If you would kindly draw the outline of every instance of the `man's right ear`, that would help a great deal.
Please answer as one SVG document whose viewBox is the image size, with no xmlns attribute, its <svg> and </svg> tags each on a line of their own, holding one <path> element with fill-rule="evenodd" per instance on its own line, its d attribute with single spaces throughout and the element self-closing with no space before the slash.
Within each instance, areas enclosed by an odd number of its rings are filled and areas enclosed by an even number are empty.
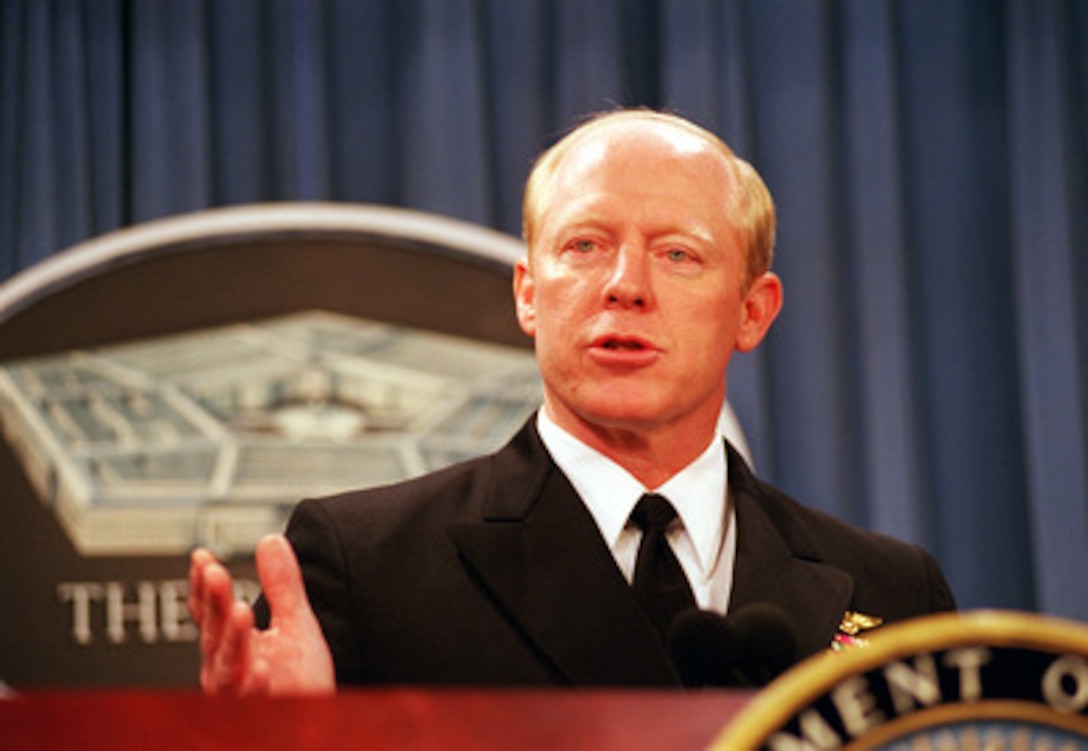
<svg viewBox="0 0 1088 751">
<path fill-rule="evenodd" d="M 520 326 L 524 333 L 531 337 L 535 336 L 536 331 L 535 310 L 535 286 L 531 270 L 528 265 L 527 260 L 523 259 L 517 263 L 514 270 L 513 287 L 517 318 Z"/>
</svg>

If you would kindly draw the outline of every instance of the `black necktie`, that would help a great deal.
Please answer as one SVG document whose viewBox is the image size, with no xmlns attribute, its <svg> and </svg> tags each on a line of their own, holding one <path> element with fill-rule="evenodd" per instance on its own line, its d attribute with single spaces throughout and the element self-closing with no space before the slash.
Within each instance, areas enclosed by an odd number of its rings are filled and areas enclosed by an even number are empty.
<svg viewBox="0 0 1088 751">
<path fill-rule="evenodd" d="M 677 514 L 670 502 L 660 495 L 649 494 L 642 497 L 631 514 L 631 519 L 643 532 L 636 562 L 633 586 L 635 594 L 655 625 L 664 643 L 673 619 L 682 611 L 697 606 L 687 579 L 665 536 L 666 529 Z"/>
</svg>

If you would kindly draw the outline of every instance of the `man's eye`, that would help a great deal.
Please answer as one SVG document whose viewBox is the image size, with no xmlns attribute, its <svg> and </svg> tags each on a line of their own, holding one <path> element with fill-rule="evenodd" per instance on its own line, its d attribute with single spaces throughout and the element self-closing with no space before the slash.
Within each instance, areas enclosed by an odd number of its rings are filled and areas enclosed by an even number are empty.
<svg viewBox="0 0 1088 751">
<path fill-rule="evenodd" d="M 688 260 L 691 257 L 687 250 L 677 248 L 675 249 L 671 249 L 666 252 L 666 257 L 671 261 L 676 262 L 680 262 Z"/>
<path fill-rule="evenodd" d="M 585 239 L 577 240 L 572 244 L 574 250 L 581 253 L 587 253 L 593 251 L 597 246 L 596 241 Z"/>
</svg>

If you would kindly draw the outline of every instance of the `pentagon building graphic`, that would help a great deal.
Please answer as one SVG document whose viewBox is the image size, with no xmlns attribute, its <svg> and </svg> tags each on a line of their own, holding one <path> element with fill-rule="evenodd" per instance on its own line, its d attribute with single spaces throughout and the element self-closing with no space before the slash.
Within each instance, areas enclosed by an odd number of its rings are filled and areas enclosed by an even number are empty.
<svg viewBox="0 0 1088 751">
<path fill-rule="evenodd" d="M 539 404 L 541 385 L 531 352 L 322 312 L 309 313 L 117 346 L 7 363 L 0 369 L 0 414 L 4 432 L 41 500 L 57 517 L 74 545 L 84 555 L 178 554 L 201 544 L 224 556 L 251 552 L 261 535 L 281 530 L 292 507 L 301 498 L 397 481 L 499 448 Z"/>
</svg>

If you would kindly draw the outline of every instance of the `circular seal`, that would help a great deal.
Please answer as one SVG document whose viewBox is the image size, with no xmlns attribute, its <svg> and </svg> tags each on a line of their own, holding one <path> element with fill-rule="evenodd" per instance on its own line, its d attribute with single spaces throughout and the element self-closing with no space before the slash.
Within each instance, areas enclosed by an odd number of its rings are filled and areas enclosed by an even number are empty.
<svg viewBox="0 0 1088 751">
<path fill-rule="evenodd" d="M 795 667 L 766 688 L 726 727 L 711 747 L 718 750 L 767 749 L 771 751 L 885 751 L 951 751 L 962 749 L 993 751 L 1088 751 L 1088 624 L 1034 614 L 999 611 L 977 611 L 920 618 L 871 631 L 863 646 L 819 655 Z"/>
</svg>

